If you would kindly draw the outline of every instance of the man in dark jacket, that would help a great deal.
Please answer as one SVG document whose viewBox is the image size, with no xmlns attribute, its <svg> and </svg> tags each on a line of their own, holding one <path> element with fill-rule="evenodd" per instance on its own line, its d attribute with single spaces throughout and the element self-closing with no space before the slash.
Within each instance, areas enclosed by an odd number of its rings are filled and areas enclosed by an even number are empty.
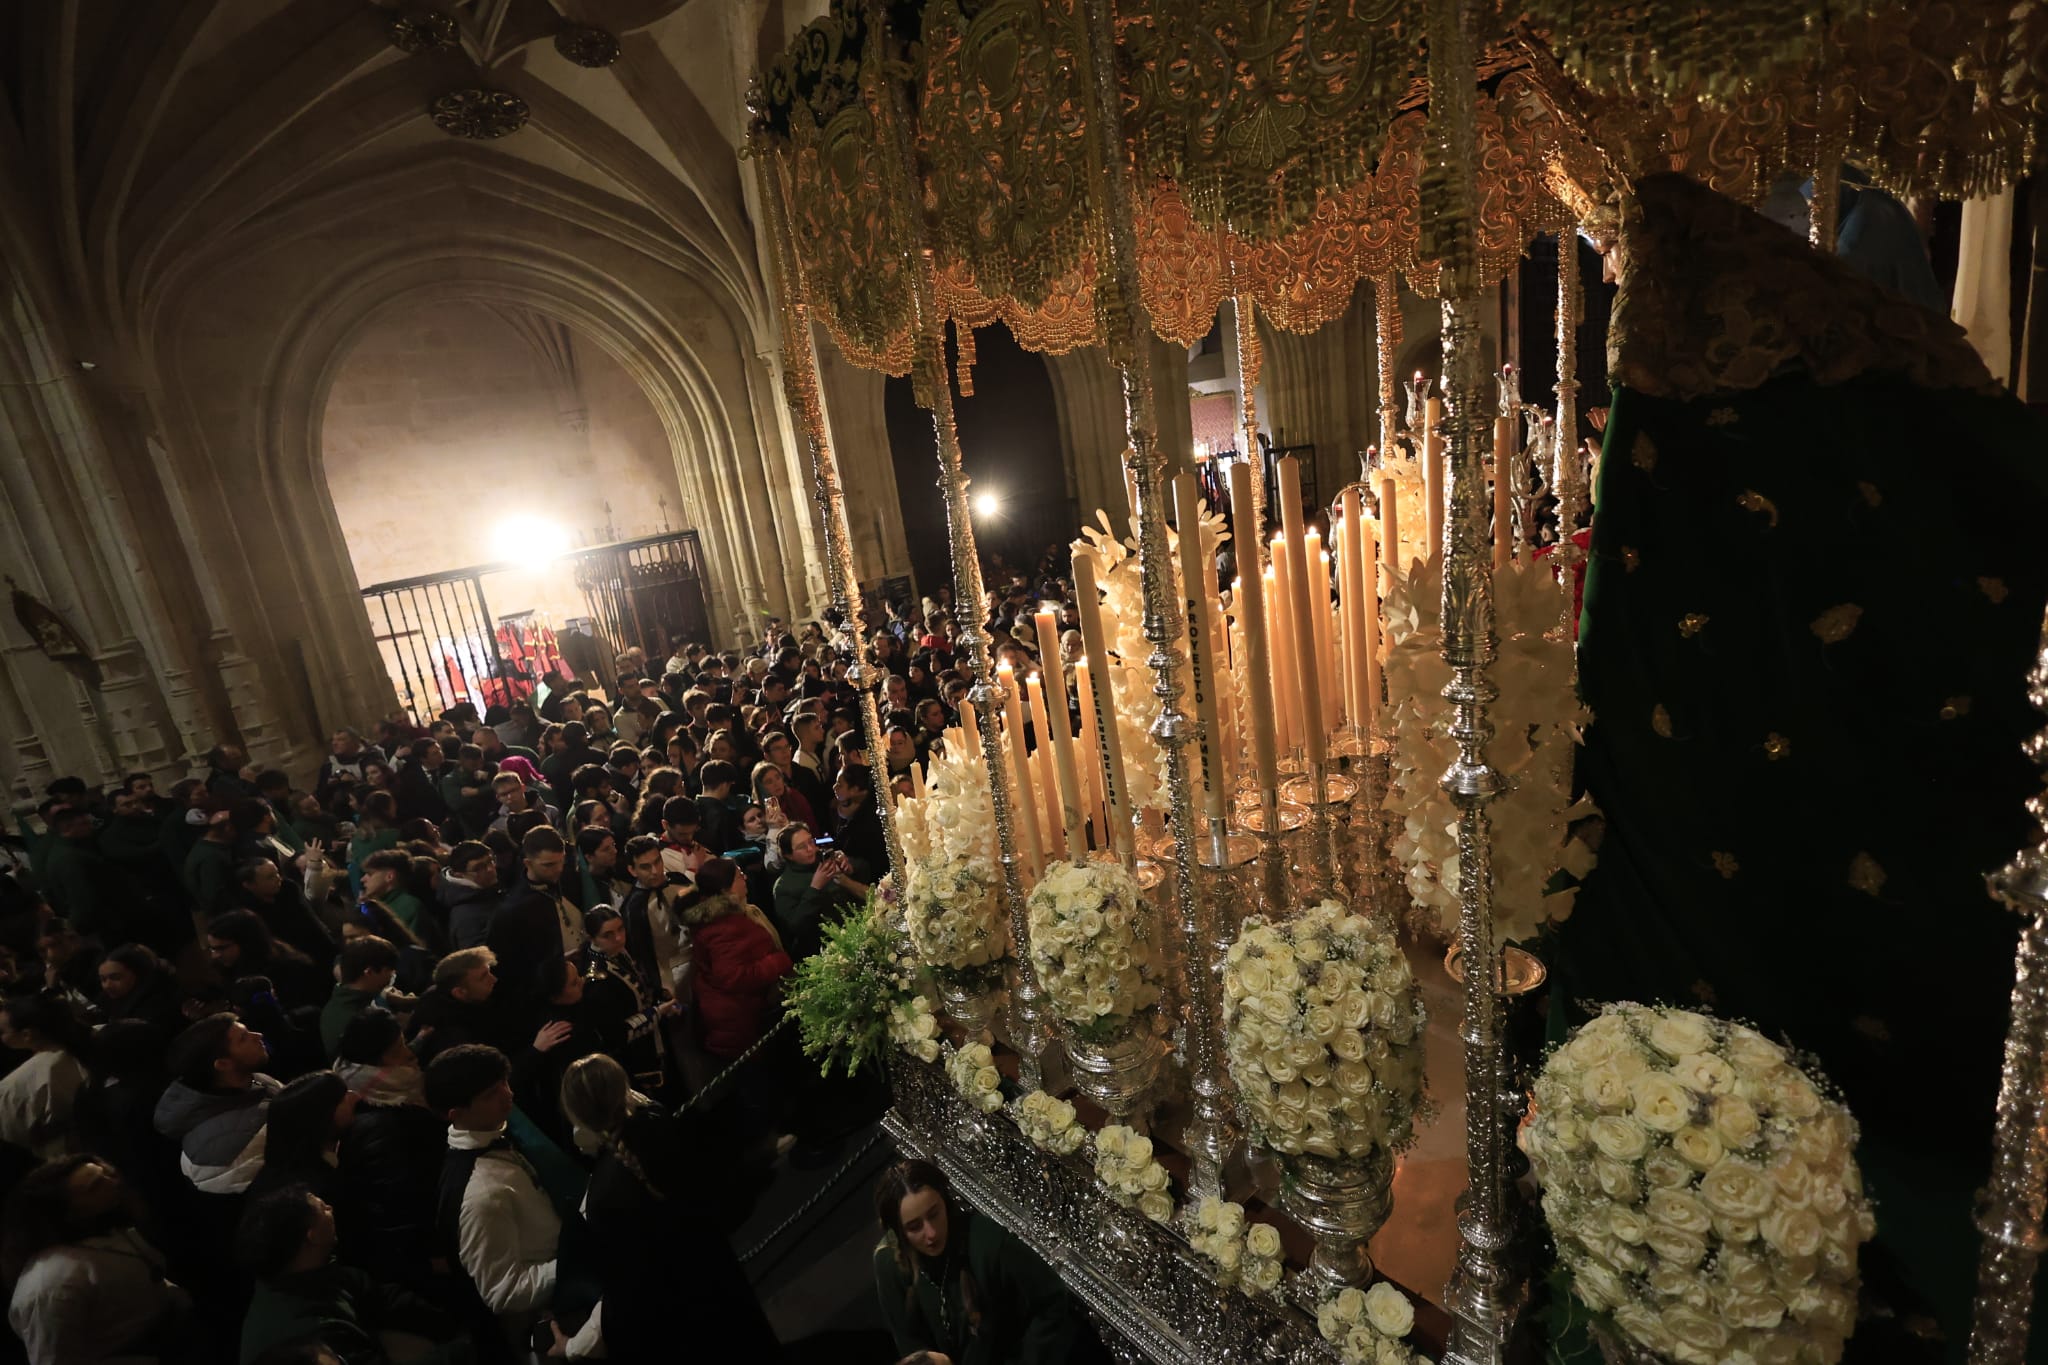
<svg viewBox="0 0 2048 1365">
<path fill-rule="evenodd" d="M 602 768 L 608 756 L 590 745 L 588 730 L 580 721 L 571 721 L 563 726 L 562 735 L 566 748 L 547 757 L 541 764 L 541 771 L 559 808 L 567 810 L 574 799 L 572 779 L 577 769 L 592 763 Z"/>
<path fill-rule="evenodd" d="M 435 967 L 432 988 L 422 995 L 407 1024 L 409 1041 L 422 1066 L 448 1047 L 464 1044 L 486 1044 L 508 1052 L 518 1051 L 519 1031 L 505 1015 L 496 998 L 499 983 L 495 968 L 495 955 L 482 946 L 451 951 Z"/>
<path fill-rule="evenodd" d="M 39 847 L 35 876 L 39 888 L 57 914 L 71 921 L 82 933 L 99 936 L 108 946 L 131 939 L 122 913 L 134 893 L 118 867 L 100 853 L 92 813 L 83 806 L 62 804 L 49 808 L 44 817 L 51 836 Z"/>
<path fill-rule="evenodd" d="M 871 885 L 888 867 L 886 846 L 881 828 L 873 770 L 863 765 L 849 765 L 843 769 L 834 785 L 834 798 L 829 819 L 838 847 L 852 862 L 851 874 L 857 880 Z"/>
<path fill-rule="evenodd" d="M 426 819 L 438 824 L 449 817 L 449 808 L 441 793 L 440 782 L 446 760 L 439 744 L 431 739 L 420 739 L 411 745 L 407 762 L 397 771 L 396 790 L 399 818 L 403 820 Z"/>
<path fill-rule="evenodd" d="M 540 1014 L 536 983 L 538 968 L 548 957 L 559 957 L 580 949 L 586 940 L 581 913 L 562 891 L 562 880 L 567 861 L 565 842 L 556 830 L 543 826 L 528 831 L 521 843 L 523 878 L 492 914 L 485 942 L 497 956 L 505 1007 L 523 1023 Z"/>
<path fill-rule="evenodd" d="M 436 892 L 446 917 L 449 940 L 454 948 L 478 947 L 486 941 L 490 919 L 502 896 L 498 880 L 496 860 L 490 849 L 482 842 L 466 841 L 452 848 L 445 868 L 438 878 Z"/>
</svg>

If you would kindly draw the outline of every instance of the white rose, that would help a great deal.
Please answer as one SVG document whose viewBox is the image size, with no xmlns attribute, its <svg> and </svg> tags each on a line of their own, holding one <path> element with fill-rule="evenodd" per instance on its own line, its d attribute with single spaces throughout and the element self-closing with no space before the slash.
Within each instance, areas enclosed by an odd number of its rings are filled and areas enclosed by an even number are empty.
<svg viewBox="0 0 2048 1365">
<path fill-rule="evenodd" d="M 1580 1096 L 1586 1104 L 1599 1111 L 1618 1114 L 1628 1106 L 1630 1095 L 1629 1084 L 1608 1065 L 1587 1072 L 1580 1083 Z"/>
<path fill-rule="evenodd" d="M 1734 1069 L 1723 1059 L 1711 1053 L 1696 1053 L 1678 1059 L 1670 1069 L 1673 1077 L 1693 1091 L 1705 1095 L 1724 1095 L 1733 1092 L 1737 1077 Z"/>
<path fill-rule="evenodd" d="M 1130 1130 L 1124 1127 L 1113 1125 L 1104 1127 L 1096 1136 L 1096 1145 L 1098 1154 L 1104 1157 L 1119 1158 L 1123 1155 L 1125 1148 L 1125 1140 L 1130 1134 Z"/>
<path fill-rule="evenodd" d="M 1823 1229 L 1819 1218 L 1811 1209 L 1775 1207 L 1760 1219 L 1760 1230 L 1765 1241 L 1785 1255 L 1798 1258 L 1811 1257 L 1819 1251 L 1823 1238 Z"/>
<path fill-rule="evenodd" d="M 1713 1030 L 1710 1021 L 1697 1013 L 1681 1010 L 1671 1010 L 1658 1015 L 1649 1027 L 1648 1036 L 1651 1045 L 1668 1056 L 1675 1058 L 1706 1051 L 1713 1044 Z"/>
<path fill-rule="evenodd" d="M 1752 1105 L 1747 1101 L 1735 1095 L 1721 1095 L 1714 1100 L 1711 1113 L 1714 1130 L 1728 1148 L 1738 1150 L 1748 1147 L 1756 1138 L 1760 1130 L 1760 1122 Z"/>
<path fill-rule="evenodd" d="M 1688 1306 L 1678 1305 L 1665 1310 L 1662 1316 L 1665 1328 L 1675 1340 L 1701 1354 L 1709 1363 L 1717 1360 L 1717 1354 L 1727 1341 L 1727 1329 L 1713 1318 Z"/>
<path fill-rule="evenodd" d="M 1600 1188 L 1609 1198 L 1631 1204 L 1640 1197 L 1641 1192 L 1635 1166 L 1597 1156 L 1593 1160 L 1593 1171 Z"/>
<path fill-rule="evenodd" d="M 1703 1260 L 1707 1249 L 1705 1241 L 1702 1237 L 1653 1221 L 1646 1235 L 1645 1242 L 1663 1261 L 1678 1267 L 1691 1267 Z"/>
<path fill-rule="evenodd" d="M 1173 1201 L 1168 1194 L 1157 1192 L 1148 1192 L 1138 1196 L 1137 1207 L 1144 1216 L 1154 1221 L 1163 1223 L 1171 1221 L 1173 1213 Z"/>
<path fill-rule="evenodd" d="M 1407 1297 L 1385 1280 L 1372 1285 L 1365 1295 L 1365 1314 L 1372 1327 L 1384 1335 L 1398 1340 L 1407 1336 L 1414 1326 L 1414 1309 Z"/>
<path fill-rule="evenodd" d="M 1643 1214 L 1631 1207 L 1615 1206 L 1607 1209 L 1607 1232 L 1622 1243 L 1632 1246 L 1642 1244 L 1647 1234 L 1649 1224 Z"/>
<path fill-rule="evenodd" d="M 1700 1197 L 1712 1212 L 1731 1218 L 1758 1219 L 1771 1209 L 1774 1199 L 1773 1186 L 1763 1171 L 1754 1165 L 1731 1157 L 1724 1159 L 1701 1178 L 1699 1189 Z"/>
<path fill-rule="evenodd" d="M 1269 1224 L 1259 1223 L 1248 1228 L 1245 1233 L 1245 1247 L 1251 1254 L 1264 1258 L 1279 1257 L 1282 1251 L 1282 1241 L 1276 1228 Z"/>
<path fill-rule="evenodd" d="M 1703 1171 L 1710 1169 L 1721 1160 L 1724 1150 L 1722 1140 L 1712 1129 L 1698 1126 L 1687 1126 L 1671 1136 L 1671 1149 L 1685 1161 Z"/>
<path fill-rule="evenodd" d="M 1690 1185 L 1695 1175 L 1693 1168 L 1666 1147 L 1660 1147 L 1651 1152 L 1642 1164 L 1645 1178 L 1651 1185 L 1666 1188 L 1675 1188 Z"/>
<path fill-rule="evenodd" d="M 1649 1136 L 1641 1126 L 1632 1119 L 1618 1115 L 1603 1115 L 1593 1120 L 1589 1129 L 1590 1140 L 1603 1155 L 1618 1161 L 1633 1161 L 1644 1155 L 1649 1145 Z"/>
<path fill-rule="evenodd" d="M 1665 1073 L 1651 1072 L 1639 1076 L 1629 1083 L 1633 1115 L 1642 1124 L 1659 1132 L 1674 1133 L 1690 1121 L 1694 1100 L 1682 1085 Z"/>
<path fill-rule="evenodd" d="M 1686 1191 L 1674 1189 L 1659 1189 L 1650 1193 L 1645 1203 L 1645 1213 L 1654 1221 L 1678 1230 L 1696 1235 L 1703 1235 L 1711 1228 L 1711 1219 L 1707 1210 L 1695 1196 Z"/>
<path fill-rule="evenodd" d="M 1253 1264 L 1245 1273 L 1245 1281 L 1252 1290 L 1261 1293 L 1271 1293 L 1280 1286 L 1284 1265 L 1277 1259 L 1263 1259 Z"/>
<path fill-rule="evenodd" d="M 1572 1269 L 1574 1286 L 1579 1297 L 1596 1310 L 1611 1310 L 1629 1299 L 1629 1291 L 1620 1278 L 1597 1261 L 1587 1259 Z"/>
<path fill-rule="evenodd" d="M 1775 1112 L 1797 1118 L 1809 1118 L 1819 1113 L 1822 1103 L 1809 1082 L 1791 1069 L 1783 1069 L 1774 1076 L 1766 1092 Z"/>
</svg>

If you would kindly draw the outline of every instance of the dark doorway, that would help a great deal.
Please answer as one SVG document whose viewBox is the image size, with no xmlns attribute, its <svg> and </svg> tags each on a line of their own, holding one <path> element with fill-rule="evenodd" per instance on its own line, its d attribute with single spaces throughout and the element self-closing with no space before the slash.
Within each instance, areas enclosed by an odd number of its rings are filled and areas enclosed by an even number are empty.
<svg viewBox="0 0 2048 1365">
<path fill-rule="evenodd" d="M 971 499 L 988 494 L 996 506 L 975 516 L 975 533 L 984 558 L 999 554 L 1007 564 L 1029 568 L 1048 545 L 1063 545 L 1078 532 L 1077 513 L 1068 494 L 1051 379 L 1043 358 L 1023 350 L 1001 323 L 975 332 L 976 360 L 972 370 L 973 396 L 954 395 L 954 403 Z M 951 582 L 950 544 L 939 474 L 935 431 L 930 413 L 916 405 L 909 378 L 891 378 L 885 390 L 885 414 L 913 569 L 923 592 Z M 957 371 L 958 351 L 949 335 L 949 352 Z"/>
</svg>

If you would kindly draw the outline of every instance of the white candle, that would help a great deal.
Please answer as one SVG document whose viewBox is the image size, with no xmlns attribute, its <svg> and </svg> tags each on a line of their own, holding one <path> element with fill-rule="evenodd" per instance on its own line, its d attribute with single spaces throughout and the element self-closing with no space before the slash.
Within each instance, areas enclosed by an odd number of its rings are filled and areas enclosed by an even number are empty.
<svg viewBox="0 0 2048 1365">
<path fill-rule="evenodd" d="M 1016 798 L 1015 805 L 1016 823 L 1024 844 L 1019 854 L 1026 860 L 1026 868 L 1034 876 L 1042 875 L 1044 864 L 1038 828 L 1037 797 L 1031 778 L 1022 706 L 1016 680 L 1010 663 L 1003 661 L 997 665 L 998 683 L 1005 690 L 1004 719 L 1008 736 Z"/>
<path fill-rule="evenodd" d="M 1068 856 L 1064 822 L 1059 809 L 1060 799 L 1050 737 L 1052 727 L 1042 673 L 1033 673 L 1025 680 L 1028 684 L 1027 705 L 1030 723 L 1038 743 L 1031 756 L 1034 780 L 1039 796 L 1039 813 L 1044 833 L 1044 846 L 1048 862 Z"/>
<path fill-rule="evenodd" d="M 1443 403 L 1441 398 L 1433 397 L 1426 400 L 1426 432 L 1424 444 L 1424 474 L 1426 542 L 1423 556 L 1427 561 L 1443 554 L 1445 503 L 1445 479 L 1442 426 Z M 1397 555 L 1391 562 L 1400 564 Z"/>
<path fill-rule="evenodd" d="M 1195 476 L 1184 472 L 1175 476 L 1173 486 L 1179 530 L 1180 562 L 1188 640 L 1188 653 L 1203 784 L 1203 814 L 1220 819 L 1226 814 L 1225 798 L 1227 789 L 1214 677 L 1215 657 L 1210 627 L 1210 593 L 1207 586 L 1212 575 L 1202 552 L 1200 530 L 1201 505 Z"/>
<path fill-rule="evenodd" d="M 1096 701 L 1091 685 L 1089 664 L 1085 658 L 1075 662 L 1075 685 L 1080 714 L 1080 731 L 1079 774 L 1086 797 L 1085 818 L 1093 821 L 1097 839 L 1107 845 L 1106 805 L 1102 785 L 1102 766 L 1097 757 L 1099 749 Z"/>
<path fill-rule="evenodd" d="M 1290 616 L 1302 732 L 1309 762 L 1320 765 L 1326 758 L 1327 730 L 1323 724 L 1322 691 L 1318 674 L 1310 584 L 1315 565 L 1306 558 L 1298 463 L 1291 455 L 1279 461 L 1279 486 L 1284 536 L 1288 553 L 1290 581 Z"/>
<path fill-rule="evenodd" d="M 1073 567 L 1084 645 L 1090 665 L 1090 680 L 1096 702 L 1100 748 L 1099 759 L 1104 776 L 1110 844 L 1128 864 L 1133 851 L 1132 803 L 1122 755 L 1120 730 L 1116 720 L 1114 689 L 1093 554 L 1086 551 L 1074 554 Z"/>
<path fill-rule="evenodd" d="M 1252 729 L 1253 760 L 1260 792 L 1277 791 L 1277 764 L 1273 678 L 1269 654 L 1265 605 L 1265 579 L 1259 567 L 1259 539 L 1251 492 L 1250 472 L 1244 461 L 1235 461 L 1228 468 L 1234 532 L 1239 549 L 1240 576 L 1233 586 L 1233 601 L 1238 611 L 1246 659 L 1244 675 L 1250 688 L 1245 702 Z M 1242 563 L 1248 553 L 1251 564 Z"/>
</svg>

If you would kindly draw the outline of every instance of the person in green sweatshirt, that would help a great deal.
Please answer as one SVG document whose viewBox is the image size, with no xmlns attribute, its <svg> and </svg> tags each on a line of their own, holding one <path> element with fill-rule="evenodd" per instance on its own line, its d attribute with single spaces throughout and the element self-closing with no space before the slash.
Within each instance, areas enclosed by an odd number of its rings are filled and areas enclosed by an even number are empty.
<svg viewBox="0 0 2048 1365">
<path fill-rule="evenodd" d="M 1057 1275 L 1002 1226 L 954 1199 L 944 1175 L 928 1162 L 912 1159 L 885 1170 L 876 1190 L 876 1213 L 886 1233 L 873 1258 L 880 1305 L 899 1357 L 922 1351 L 941 1352 L 956 1365 L 1058 1365 L 1098 1353 L 1099 1347 Z"/>
<path fill-rule="evenodd" d="M 254 1200 L 243 1215 L 236 1242 L 236 1259 L 257 1281 L 242 1328 L 239 1361 L 249 1365 L 275 1346 L 316 1340 L 351 1365 L 389 1365 L 383 1333 L 396 1332 L 425 1341 L 430 1349 L 404 1358 L 420 1365 L 464 1365 L 474 1359 L 473 1347 L 454 1320 L 411 1292 L 376 1280 L 363 1271 L 334 1262 L 336 1234 L 333 1208 L 302 1185 L 291 1185 Z"/>
<path fill-rule="evenodd" d="M 341 949 L 336 962 L 337 983 L 322 1010 L 319 1025 L 324 1056 L 333 1057 L 338 1050 L 342 1033 L 357 1015 L 377 1005 L 379 998 L 394 983 L 400 956 L 395 945 L 381 937 L 365 935 L 350 939 Z"/>
</svg>

